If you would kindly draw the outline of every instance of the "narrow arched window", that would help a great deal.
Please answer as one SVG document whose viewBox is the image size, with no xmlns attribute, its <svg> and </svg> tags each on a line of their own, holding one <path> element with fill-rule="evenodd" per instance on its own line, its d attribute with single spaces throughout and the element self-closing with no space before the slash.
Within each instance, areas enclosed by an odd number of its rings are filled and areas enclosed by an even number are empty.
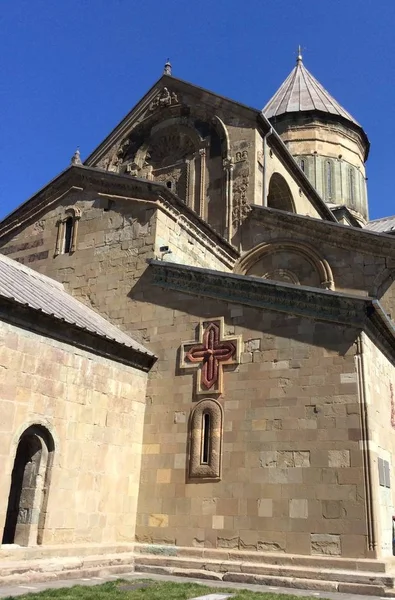
<svg viewBox="0 0 395 600">
<path fill-rule="evenodd" d="M 349 184 L 349 197 L 351 204 L 354 204 L 355 198 L 355 194 L 354 183 L 355 185 L 354 178 L 354 172 L 352 168 L 349 168 L 349 178 L 348 176 Z"/>
<path fill-rule="evenodd" d="M 72 217 L 68 217 L 65 222 L 64 225 L 64 234 L 63 253 L 65 254 L 70 253 L 72 244 L 73 234 L 74 221 Z"/>
<path fill-rule="evenodd" d="M 303 172 L 305 172 L 305 160 L 303 159 L 301 159 L 300 163 L 300 167 Z"/>
<path fill-rule="evenodd" d="M 210 399 L 204 399 L 195 406 L 191 414 L 189 424 L 189 478 L 193 479 L 197 478 L 202 479 L 220 479 L 222 444 L 222 426 L 223 418 L 221 405 L 217 401 Z"/>
<path fill-rule="evenodd" d="M 208 464 L 209 460 L 210 446 L 210 414 L 207 412 L 203 414 L 202 429 L 202 447 L 201 460 L 201 464 Z"/>
<path fill-rule="evenodd" d="M 331 161 L 327 160 L 325 164 L 326 187 L 327 197 L 328 199 L 332 198 L 333 188 L 333 180 L 332 165 Z"/>
<path fill-rule="evenodd" d="M 55 256 L 62 254 L 71 254 L 76 251 L 77 243 L 78 223 L 81 216 L 81 213 L 79 209 L 75 207 L 69 207 L 64 212 L 57 223 L 57 229 L 58 227 L 55 250 Z"/>
</svg>

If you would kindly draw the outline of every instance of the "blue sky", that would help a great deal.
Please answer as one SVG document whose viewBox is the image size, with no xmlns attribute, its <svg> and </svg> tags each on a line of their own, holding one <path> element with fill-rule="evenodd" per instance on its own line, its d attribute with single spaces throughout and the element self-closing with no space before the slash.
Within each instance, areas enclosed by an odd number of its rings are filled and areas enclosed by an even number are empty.
<svg viewBox="0 0 395 600">
<path fill-rule="evenodd" d="M 32 195 L 67 166 L 76 147 L 80 145 L 82 159 L 90 153 L 161 75 L 166 57 L 171 57 L 173 75 L 260 109 L 293 68 L 298 44 L 302 44 L 305 65 L 324 86 L 364 127 L 371 142 L 371 153 L 367 165 L 371 219 L 395 213 L 395 193 L 393 189 L 395 122 L 393 115 L 395 104 L 395 0 L 303 0 L 202 0 L 195 2 L 176 0 L 68 0 L 62 3 L 43 0 L 3 0 L 0 14 L 1 52 L 0 107 L 1 112 L 0 197 L 0 218 Z"/>
</svg>

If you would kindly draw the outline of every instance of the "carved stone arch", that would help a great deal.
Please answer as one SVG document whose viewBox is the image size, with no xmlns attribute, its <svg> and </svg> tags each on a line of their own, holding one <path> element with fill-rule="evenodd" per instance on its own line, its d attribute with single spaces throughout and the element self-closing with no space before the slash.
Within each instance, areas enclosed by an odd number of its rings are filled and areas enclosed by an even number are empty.
<svg viewBox="0 0 395 600">
<path fill-rule="evenodd" d="M 60 448 L 60 440 L 55 429 L 49 421 L 45 419 L 32 419 L 24 422 L 17 430 L 14 435 L 11 443 L 10 454 L 13 459 L 15 459 L 17 448 L 19 442 L 21 437 L 25 431 L 32 427 L 37 427 L 41 429 L 49 439 L 53 440 L 51 442 L 58 455 Z"/>
<path fill-rule="evenodd" d="M 223 409 L 219 402 L 213 399 L 206 398 L 197 403 L 191 413 L 189 421 L 189 479 L 202 479 L 219 480 L 221 476 L 222 442 L 223 426 Z"/>
<path fill-rule="evenodd" d="M 77 246 L 78 224 L 81 217 L 81 210 L 74 206 L 69 206 L 64 209 L 57 223 L 57 234 L 55 250 L 55 256 L 62 253 L 69 254 L 74 253 Z"/>
<path fill-rule="evenodd" d="M 303 242 L 288 240 L 278 240 L 280 241 L 265 242 L 257 246 L 251 250 L 238 261 L 235 268 L 235 273 L 243 275 L 248 275 L 254 265 L 260 261 L 265 257 L 281 252 L 293 253 L 302 257 L 314 268 L 318 276 L 320 287 L 327 289 L 334 290 L 335 288 L 332 270 L 326 259 L 322 258 L 313 247 Z M 297 274 L 292 275 L 299 281 Z M 290 273 L 288 270 L 288 275 L 290 278 Z M 267 279 L 269 274 L 266 274 Z"/>
<path fill-rule="evenodd" d="M 288 184 L 285 179 L 281 174 L 274 172 L 270 178 L 267 202 L 268 207 L 289 212 L 296 213 L 296 210 L 292 194 Z"/>
<path fill-rule="evenodd" d="M 129 150 L 122 159 L 122 169 L 131 175 L 162 183 L 199 214 L 202 214 L 205 183 L 206 163 L 206 142 L 191 120 L 185 117 L 176 116 L 157 123 L 146 132 L 144 141 L 136 148 L 136 144 L 132 141 L 128 146 Z"/>
<path fill-rule="evenodd" d="M 17 544 L 23 546 L 29 546 L 42 543 L 47 510 L 48 496 L 55 446 L 54 439 L 47 428 L 39 424 L 33 424 L 26 428 L 19 437 L 14 459 L 6 517 L 2 539 L 3 544 Z"/>
<path fill-rule="evenodd" d="M 189 137 L 193 145 L 194 151 L 198 151 L 202 147 L 203 139 L 193 124 L 186 117 L 172 117 L 156 124 L 150 129 L 149 134 L 146 139 L 137 151 L 134 157 L 134 162 L 141 170 L 147 161 L 147 155 L 155 137 L 164 132 L 174 130 Z"/>
</svg>

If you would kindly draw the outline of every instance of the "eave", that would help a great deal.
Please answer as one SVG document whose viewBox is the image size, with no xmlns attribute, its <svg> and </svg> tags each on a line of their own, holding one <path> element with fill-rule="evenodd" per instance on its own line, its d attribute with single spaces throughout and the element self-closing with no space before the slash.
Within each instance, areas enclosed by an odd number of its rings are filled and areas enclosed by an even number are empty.
<svg viewBox="0 0 395 600">
<path fill-rule="evenodd" d="M 26 305 L 21 304 L 9 298 L 0 297 L 0 320 L 21 328 L 81 349 L 88 352 L 137 369 L 145 372 L 149 371 L 157 360 L 156 356 L 146 353 L 109 339 L 62 320 Z"/>
</svg>

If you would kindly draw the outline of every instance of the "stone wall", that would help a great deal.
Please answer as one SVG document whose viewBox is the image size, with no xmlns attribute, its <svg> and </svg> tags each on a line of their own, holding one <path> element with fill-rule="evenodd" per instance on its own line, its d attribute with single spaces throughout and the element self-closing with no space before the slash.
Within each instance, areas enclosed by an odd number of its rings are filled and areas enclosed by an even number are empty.
<svg viewBox="0 0 395 600">
<path fill-rule="evenodd" d="M 394 469 L 393 457 L 395 453 L 395 379 L 394 364 L 388 360 L 367 336 L 363 334 L 362 338 L 363 342 L 362 347 L 366 393 L 369 422 L 369 445 L 372 458 L 372 477 L 373 495 L 375 503 L 374 508 L 376 512 L 375 518 L 377 525 L 378 547 L 384 557 L 393 554 L 392 542 L 392 518 L 395 514 L 395 482 L 393 477 Z M 385 461 L 389 466 L 389 480 L 384 471 L 384 465 L 378 461 Z"/>
<path fill-rule="evenodd" d="M 134 294 L 142 294 L 146 303 L 144 324 L 150 339 L 150 347 L 160 356 L 149 378 L 138 514 L 137 539 L 142 542 L 197 546 L 234 548 L 291 553 L 354 556 L 366 556 L 366 530 L 362 457 L 359 446 L 358 403 L 353 344 L 357 334 L 352 329 L 210 300 L 150 287 L 147 280 Z M 188 482 L 188 423 L 192 409 L 203 396 L 195 394 L 195 381 L 193 371 L 180 370 L 180 347 L 183 342 L 195 339 L 200 317 L 206 319 L 225 316 L 225 334 L 242 335 L 241 364 L 224 373 L 224 393 L 216 397 L 224 410 L 222 472 L 220 481 Z M 129 326 L 139 328 L 138 322 Z"/>
<path fill-rule="evenodd" d="M 134 540 L 147 374 L 22 329 L 0 322 L 0 376 L 0 460 L 2 467 L 0 475 L 0 532 L 4 528 L 14 461 L 20 436 L 32 425 L 38 425 L 48 432 L 54 443 L 49 489 L 46 501 L 46 517 L 41 541 L 45 544 L 130 541 Z M 30 536 L 30 545 L 37 542 L 37 536 Z M 38 526 L 35 516 L 32 523 Z"/>
<path fill-rule="evenodd" d="M 115 324 L 123 326 L 129 322 L 133 304 L 130 298 L 130 291 L 147 268 L 147 259 L 163 257 L 160 251 L 161 246 L 168 246 L 172 253 L 163 256 L 167 260 L 226 271 L 231 269 L 235 259 L 217 243 L 215 234 L 208 235 L 201 231 L 182 213 L 170 207 L 159 207 L 153 203 L 118 199 L 110 205 L 107 199 L 99 196 L 94 191 L 70 193 L 60 204 L 40 216 L 38 221 L 21 230 L 12 238 L 2 244 L 1 252 L 65 284 L 72 295 L 92 306 Z M 55 256 L 55 251 L 59 220 L 68 206 L 75 206 L 81 213 L 78 225 L 76 252 Z"/>
</svg>

